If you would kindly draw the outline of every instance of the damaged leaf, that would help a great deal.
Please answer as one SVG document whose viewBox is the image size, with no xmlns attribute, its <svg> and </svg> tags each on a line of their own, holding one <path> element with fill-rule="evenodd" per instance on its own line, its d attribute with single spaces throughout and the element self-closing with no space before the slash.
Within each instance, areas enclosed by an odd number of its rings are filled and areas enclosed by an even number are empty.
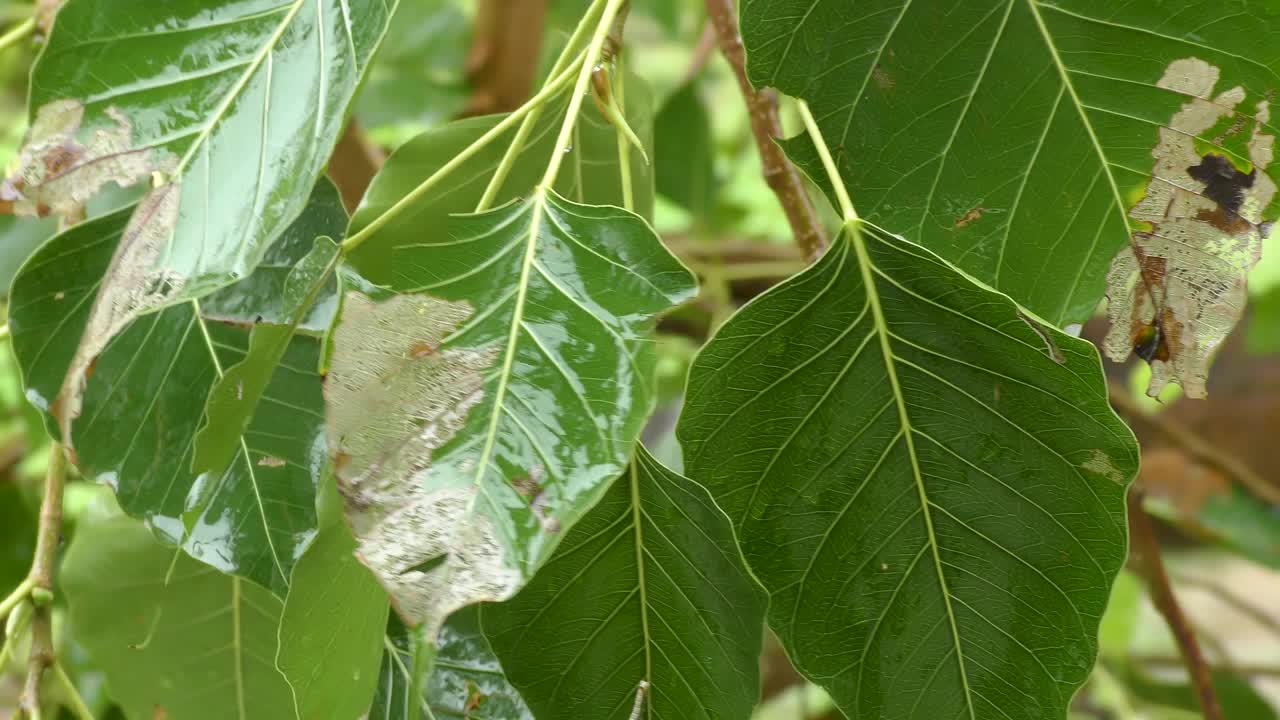
<svg viewBox="0 0 1280 720">
<path fill-rule="evenodd" d="M 629 470 L 573 529 L 533 581 L 509 602 L 481 606 L 481 623 L 509 677 L 541 720 L 588 718 L 629 720 L 638 687 L 646 687 L 644 719 L 679 720 L 690 717 L 748 718 L 760 692 L 758 667 L 766 596 L 744 566 L 730 523 L 704 488 L 662 466 L 639 445 Z"/>
<path fill-rule="evenodd" d="M 846 716 L 859 718 L 1064 717 L 1071 697 L 1089 676 L 1095 655 L 1098 622 L 1126 553 L 1125 491 L 1139 464 L 1134 437 L 1109 407 L 1098 354 L 1090 344 L 1033 321 L 1006 297 L 974 282 L 928 251 L 860 220 L 851 220 L 827 254 L 809 269 L 763 294 L 728 321 L 700 354 L 691 369 L 687 399 L 677 429 L 688 475 L 708 489 L 733 522 L 748 565 L 770 593 L 769 621 L 799 672 L 827 689 Z"/>
<path fill-rule="evenodd" d="M 175 0 L 143 12 L 122 12 L 115 0 L 84 0 L 64 6 L 31 75 L 32 133 L 22 151 L 19 172 L 2 190 L 26 211 L 70 213 L 109 180 L 123 184 L 154 175 L 153 188 L 137 208 L 117 247 L 117 256 L 96 291 L 80 345 L 52 411 L 58 418 L 65 443 L 76 445 L 73 429 L 93 362 L 110 340 L 136 317 L 200 297 L 250 275 L 271 244 L 301 212 L 345 122 L 344 112 L 397 4 L 383 0 L 258 0 L 211 4 L 202 0 Z"/>
<path fill-rule="evenodd" d="M 1124 315 L 1110 353 L 1185 353 L 1186 360 L 1164 371 L 1198 387 L 1203 355 L 1220 331 L 1234 324 L 1235 280 L 1248 241 L 1226 239 L 1228 259 L 1208 260 L 1193 245 L 1174 253 L 1180 241 L 1130 236 L 1159 232 L 1146 223 L 1166 216 L 1166 207 L 1147 209 L 1143 221 L 1129 212 L 1146 191 L 1168 195 L 1152 162 L 1153 149 L 1195 125 L 1185 143 L 1195 156 L 1180 158 L 1175 183 L 1195 194 L 1205 184 L 1186 175 L 1208 153 L 1228 158 L 1237 172 L 1257 178 L 1250 192 L 1260 203 L 1252 212 L 1236 213 L 1254 224 L 1276 217 L 1266 198 L 1264 166 L 1246 148 L 1256 133 L 1274 135 L 1257 117 L 1259 105 L 1280 91 L 1280 63 L 1260 49 L 1280 36 L 1280 17 L 1258 4 L 1178 3 L 1176 12 L 1160 2 L 1117 3 L 1107 0 L 974 0 L 958 3 L 888 0 L 866 4 L 835 0 L 745 1 L 741 22 L 750 78 L 757 87 L 770 86 L 807 101 L 862 217 L 900 232 L 1059 327 L 1089 319 L 1105 293 L 1121 297 Z M 1187 269 L 1163 273 L 1171 282 L 1153 284 L 1154 300 L 1107 283 L 1109 264 L 1132 247 Z M 1182 74 L 1189 59 L 1222 70 L 1215 91 L 1174 88 L 1167 74 Z M 811 139 L 807 135 L 784 142 L 789 155 L 831 192 Z M 1209 101 L 1225 92 L 1226 105 L 1212 113 L 1211 127 L 1174 118 L 1197 96 Z M 1167 309 L 1179 315 L 1180 328 L 1161 328 L 1162 337 L 1135 337 L 1133 322 L 1153 320 Z M 1207 261 L 1213 282 L 1203 301 L 1179 298 L 1197 266 Z M 1113 280 L 1143 266 L 1130 256 L 1112 271 Z M 1201 167 L 1202 175 L 1228 170 L 1220 165 Z M 1189 209 L 1213 211 L 1213 202 Z"/>
<path fill-rule="evenodd" d="M 622 469 L 653 401 L 655 315 L 693 296 L 694 280 L 641 219 L 621 209 L 574 204 L 547 190 L 485 214 L 452 217 L 446 232 L 394 251 L 394 296 L 353 290 L 346 296 L 325 386 L 329 444 L 360 556 L 386 586 L 401 617 L 431 637 L 451 611 L 476 602 L 509 598 L 549 556 L 562 535 L 600 496 Z"/>
<path fill-rule="evenodd" d="M 1270 121 L 1270 100 L 1258 98 L 1252 107 L 1245 107 L 1246 93 L 1241 85 L 1218 91 L 1221 70 L 1196 57 L 1171 62 L 1156 86 L 1189 98 L 1159 131 L 1159 141 L 1151 153 L 1155 160 L 1149 188 L 1128 213 L 1142 229 L 1133 233 L 1133 245 L 1122 249 L 1113 261 L 1108 278 L 1108 313 L 1112 325 L 1104 343 L 1109 357 L 1121 362 L 1132 352 L 1151 364 L 1152 374 L 1147 394 L 1156 397 L 1169 381 L 1178 383 L 1189 397 L 1202 398 L 1212 355 L 1240 319 L 1246 300 L 1246 278 L 1261 256 L 1262 243 L 1271 223 L 1263 223 L 1263 214 L 1276 196 L 1277 185 L 1265 171 L 1273 159 L 1275 136 L 1266 130 Z M 1241 156 L 1229 153 L 1224 147 L 1226 133 L 1248 139 Z M 1205 151 L 1198 139 L 1226 122 L 1226 128 Z"/>
<path fill-rule="evenodd" d="M 242 362 L 249 350 L 249 329 L 242 324 L 221 322 L 206 316 L 198 302 L 187 302 L 129 321 L 87 368 L 82 414 L 73 421 L 76 460 L 84 475 L 112 486 L 125 512 L 147 522 L 160 539 L 184 547 L 193 557 L 283 594 L 293 564 L 315 534 L 314 486 L 324 461 L 321 443 L 323 405 L 318 372 L 320 341 L 298 336 L 289 342 L 278 365 L 262 372 L 267 384 L 248 424 L 223 428 L 233 453 L 216 473 L 191 470 L 206 399 L 226 370 Z M 69 364 L 78 357 L 79 339 L 90 320 L 89 304 L 108 267 L 120 257 L 115 249 L 134 222 L 128 209 L 77 226 L 49 241 L 26 263 L 14 282 L 9 317 L 14 351 L 23 374 L 27 397 L 38 409 L 51 413 Z M 326 180 L 317 186 L 307 213 L 328 219 L 328 233 L 340 238 L 345 219 L 336 190 Z M 296 231 L 306 236 L 305 244 L 287 234 L 281 244 L 306 253 L 314 239 L 315 218 L 298 221 Z M 219 293 L 262 294 L 254 276 Z"/>
</svg>

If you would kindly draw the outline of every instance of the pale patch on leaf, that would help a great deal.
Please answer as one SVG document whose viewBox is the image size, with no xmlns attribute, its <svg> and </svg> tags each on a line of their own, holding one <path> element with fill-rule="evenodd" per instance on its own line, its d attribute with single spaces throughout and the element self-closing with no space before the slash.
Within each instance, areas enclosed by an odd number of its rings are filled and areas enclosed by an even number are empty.
<svg viewBox="0 0 1280 720">
<path fill-rule="evenodd" d="M 1095 449 L 1088 460 L 1081 464 L 1082 469 L 1098 474 L 1112 481 L 1122 485 L 1126 484 L 1128 480 L 1127 476 L 1117 468 L 1115 464 L 1109 456 L 1101 450 Z"/>
<path fill-rule="evenodd" d="M 170 297 L 182 288 L 182 278 L 153 270 L 166 247 L 178 218 L 180 195 L 178 184 L 166 184 L 152 189 L 142 198 L 126 226 L 91 309 L 89 318 L 56 400 L 50 410 L 59 423 L 64 441 L 72 445 L 71 424 L 80 413 L 90 367 L 112 338 L 139 315 L 164 306 Z"/>
<path fill-rule="evenodd" d="M 1218 68 L 1194 57 L 1171 62 L 1157 86 L 1190 97 L 1159 132 L 1159 140 L 1152 152 L 1155 161 L 1146 195 L 1128 212 L 1143 228 L 1133 234 L 1132 245 L 1123 249 L 1113 261 L 1107 280 L 1111 327 L 1104 344 L 1109 357 L 1120 362 L 1133 352 L 1152 364 L 1152 377 L 1147 393 L 1155 397 L 1170 381 L 1181 385 L 1189 397 L 1205 397 L 1205 379 L 1213 353 L 1238 321 L 1245 303 L 1247 274 L 1260 258 L 1262 241 L 1269 229 L 1261 216 L 1276 194 L 1276 184 L 1264 171 L 1273 159 L 1274 136 L 1262 132 L 1269 119 L 1269 101 L 1258 99 L 1252 116 L 1239 109 L 1247 94 L 1239 85 L 1212 96 L 1221 74 Z M 1229 126 L 1211 141 L 1217 145 L 1249 129 L 1246 157 L 1231 157 L 1217 148 L 1202 152 L 1196 148 L 1197 137 L 1230 120 Z"/>
<path fill-rule="evenodd" d="M 493 364 L 497 352 L 438 347 L 473 313 L 468 305 L 424 296 L 399 295 L 378 303 L 357 291 L 346 295 L 342 321 L 335 332 L 333 357 L 325 383 L 328 439 L 335 461 L 338 484 L 358 546 L 357 553 L 388 590 L 400 615 L 410 624 L 424 624 L 431 638 L 451 611 L 478 601 L 507 599 L 519 585 L 520 573 L 508 565 L 492 520 L 475 511 L 476 486 L 427 486 L 433 454 L 456 436 L 484 395 L 484 372 Z"/>
<path fill-rule="evenodd" d="M 104 112 L 118 125 L 94 129 L 85 145 L 76 140 L 84 117 L 84 106 L 79 100 L 67 99 L 48 103 L 40 108 L 10 173 L 0 186 L 0 202 L 11 203 L 15 215 L 44 217 L 52 214 L 64 220 L 75 222 L 82 218 L 85 203 L 111 181 L 122 187 L 133 185 L 161 168 L 149 148 L 132 149 L 132 126 L 129 120 L 113 107 Z"/>
</svg>

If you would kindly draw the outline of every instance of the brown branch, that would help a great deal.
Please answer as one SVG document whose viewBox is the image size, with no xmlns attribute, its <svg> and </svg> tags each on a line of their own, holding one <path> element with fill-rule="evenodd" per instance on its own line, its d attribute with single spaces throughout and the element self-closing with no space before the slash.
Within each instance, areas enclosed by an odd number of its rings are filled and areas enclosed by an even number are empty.
<svg viewBox="0 0 1280 720">
<path fill-rule="evenodd" d="M 708 16 L 718 35 L 721 51 L 733 71 L 747 106 L 752 129 L 761 157 L 765 181 L 777 197 L 782 206 L 797 242 L 810 261 L 820 255 L 828 243 L 799 172 L 788 160 L 776 140 L 782 136 L 776 96 L 765 90 L 757 92 L 752 86 L 745 71 L 745 51 L 740 35 L 735 0 L 705 0 Z"/>
<path fill-rule="evenodd" d="M 40 510 L 37 544 L 29 577 L 32 584 L 31 597 L 34 607 L 31 629 L 32 633 L 27 675 L 19 705 L 28 718 L 40 717 L 40 686 L 45 670 L 52 666 L 56 659 L 52 636 L 52 623 L 51 610 L 54 574 L 61 536 L 63 493 L 66 471 L 66 458 L 62 446 L 51 442 L 44 496 Z"/>
<path fill-rule="evenodd" d="M 536 77 L 548 0 L 483 0 L 478 7 L 474 24 L 473 37 L 466 61 L 466 75 L 472 90 L 462 116 L 474 116 L 514 110 L 530 96 Z"/>
<path fill-rule="evenodd" d="M 1154 605 L 1164 618 L 1174 637 L 1199 701 L 1205 720 L 1224 720 L 1211 677 L 1211 670 L 1203 655 L 1194 632 L 1176 599 L 1165 570 L 1152 524 L 1142 504 L 1143 492 L 1134 487 L 1128 494 L 1128 515 L 1135 569 L 1146 579 Z"/>
<path fill-rule="evenodd" d="M 1109 388 L 1110 401 L 1114 408 L 1130 419 L 1146 423 L 1185 450 L 1193 457 L 1233 478 L 1258 498 L 1272 505 L 1280 505 L 1280 488 L 1275 487 L 1237 458 L 1220 452 L 1207 441 L 1177 421 L 1162 414 L 1151 414 L 1144 412 L 1123 387 L 1112 384 Z"/>
<path fill-rule="evenodd" d="M 345 207 L 350 212 L 355 210 L 385 159 L 385 153 L 369 141 L 358 121 L 353 117 L 348 122 L 343 134 L 338 141 L 329 162 L 327 173 L 339 190 Z"/>
</svg>

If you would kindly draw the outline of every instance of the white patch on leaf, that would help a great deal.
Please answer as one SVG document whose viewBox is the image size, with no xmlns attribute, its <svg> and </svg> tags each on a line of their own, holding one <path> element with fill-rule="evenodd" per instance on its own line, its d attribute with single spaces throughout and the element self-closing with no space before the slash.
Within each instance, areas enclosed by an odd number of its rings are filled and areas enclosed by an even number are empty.
<svg viewBox="0 0 1280 720">
<path fill-rule="evenodd" d="M 1152 177 L 1144 196 L 1128 213 L 1142 228 L 1133 233 L 1133 242 L 1114 258 L 1107 280 L 1111 327 L 1104 344 L 1108 357 L 1121 362 L 1134 352 L 1151 364 L 1152 376 L 1147 394 L 1155 396 L 1171 381 L 1180 384 L 1189 397 L 1203 397 L 1211 356 L 1237 323 L 1245 303 L 1247 274 L 1260 258 L 1262 241 L 1269 230 L 1261 215 L 1276 195 L 1277 186 L 1265 171 L 1273 159 L 1274 136 L 1262 132 L 1270 118 L 1268 100 L 1257 100 L 1252 117 L 1238 109 L 1247 97 L 1239 85 L 1212 96 L 1221 70 L 1196 57 L 1172 61 L 1156 85 L 1189 98 L 1158 133 Z M 1200 137 L 1220 147 L 1248 131 L 1245 158 L 1214 148 L 1202 152 L 1195 143 Z M 1234 117 L 1230 124 L 1215 137 L 1207 132 Z"/>
<path fill-rule="evenodd" d="M 516 591 L 521 575 L 507 564 L 505 547 L 490 518 L 477 510 L 476 486 L 443 486 L 429 479 L 434 453 L 456 436 L 484 395 L 484 376 L 498 352 L 439 347 L 473 313 L 468 305 L 424 296 L 398 295 L 379 303 L 356 291 L 345 297 L 342 320 L 334 334 L 334 351 L 324 389 L 330 450 L 335 454 L 338 485 L 358 546 L 357 553 L 388 590 L 401 616 L 410 624 L 423 624 L 430 638 L 452 611 L 476 602 L 505 599 Z"/>
</svg>

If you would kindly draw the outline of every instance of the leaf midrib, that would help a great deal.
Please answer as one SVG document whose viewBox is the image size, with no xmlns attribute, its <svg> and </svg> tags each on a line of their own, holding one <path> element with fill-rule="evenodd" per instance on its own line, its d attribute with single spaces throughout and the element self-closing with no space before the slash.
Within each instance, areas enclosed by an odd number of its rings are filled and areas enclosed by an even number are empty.
<svg viewBox="0 0 1280 720">
<path fill-rule="evenodd" d="M 862 230 L 864 222 L 855 216 L 846 221 L 845 230 L 854 248 L 868 303 L 872 311 L 874 331 L 878 338 L 885 368 L 898 412 L 900 424 L 910 461 L 936 571 L 953 639 L 966 704 L 970 720 L 977 720 L 975 712 L 959 630 L 943 565 L 932 516 L 932 504 L 929 500 L 915 445 L 914 433 L 905 398 L 896 372 L 896 359 L 890 343 L 890 331 L 882 309 L 872 270 L 873 265 L 868 252 Z"/>
</svg>

